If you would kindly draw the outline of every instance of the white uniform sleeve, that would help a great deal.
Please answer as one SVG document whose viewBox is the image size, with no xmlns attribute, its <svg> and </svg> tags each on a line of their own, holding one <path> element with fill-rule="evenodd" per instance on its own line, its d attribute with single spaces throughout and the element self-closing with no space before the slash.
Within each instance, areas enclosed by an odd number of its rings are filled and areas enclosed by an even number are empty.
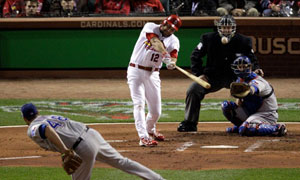
<svg viewBox="0 0 300 180">
<path fill-rule="evenodd" d="M 156 33 L 154 31 L 155 27 L 156 27 L 154 23 L 146 23 L 144 26 L 143 30 L 141 30 L 145 33 Z"/>
<path fill-rule="evenodd" d="M 47 150 L 56 151 L 57 151 L 57 148 L 53 145 L 46 139 L 43 139 L 41 136 L 40 132 L 39 131 L 39 127 L 43 124 L 41 123 L 36 123 L 38 124 L 34 124 L 30 126 L 29 127 L 27 133 L 28 136 L 37 144 L 42 148 Z"/>
<path fill-rule="evenodd" d="M 34 125 L 29 127 L 28 131 L 28 135 L 31 139 L 35 140 L 33 139 L 42 139 L 39 132 L 39 126 L 42 124 L 36 124 Z"/>
<path fill-rule="evenodd" d="M 167 50 L 169 53 L 173 51 L 173 50 L 177 50 L 177 54 L 179 52 L 180 44 L 179 43 L 179 39 L 174 35 L 173 34 L 174 39 L 173 37 L 172 40 L 170 44 L 167 48 Z"/>
</svg>

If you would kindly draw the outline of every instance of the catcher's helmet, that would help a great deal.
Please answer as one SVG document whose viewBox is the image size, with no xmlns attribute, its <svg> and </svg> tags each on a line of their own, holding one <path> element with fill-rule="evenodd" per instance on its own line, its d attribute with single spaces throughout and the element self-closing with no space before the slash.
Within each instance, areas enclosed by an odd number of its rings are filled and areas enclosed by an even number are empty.
<svg viewBox="0 0 300 180">
<path fill-rule="evenodd" d="M 236 22 L 234 18 L 230 15 L 223 15 L 220 20 L 215 22 L 215 24 L 217 27 L 218 32 L 222 38 L 224 36 L 228 38 L 229 41 L 234 35 L 236 31 Z"/>
<path fill-rule="evenodd" d="M 251 60 L 246 56 L 239 56 L 235 61 L 234 59 L 233 65 L 232 63 L 231 67 L 236 75 L 239 77 L 244 78 L 248 77 L 250 75 L 252 67 Z"/>
<path fill-rule="evenodd" d="M 166 18 L 163 22 L 163 24 L 169 23 L 167 24 L 170 24 L 177 32 L 180 27 L 181 27 L 182 23 L 180 18 L 176 15 L 170 15 L 170 16 Z"/>
</svg>

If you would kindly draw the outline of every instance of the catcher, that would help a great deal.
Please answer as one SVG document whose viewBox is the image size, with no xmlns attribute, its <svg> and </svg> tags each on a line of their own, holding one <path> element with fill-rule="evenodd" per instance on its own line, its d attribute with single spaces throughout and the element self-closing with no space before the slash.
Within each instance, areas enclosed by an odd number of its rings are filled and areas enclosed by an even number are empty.
<svg viewBox="0 0 300 180">
<path fill-rule="evenodd" d="M 29 103 L 22 106 L 21 110 L 24 120 L 29 127 L 27 133 L 30 138 L 42 148 L 48 150 L 61 153 L 63 167 L 67 174 L 72 175 L 72 180 L 90 180 L 93 166 L 96 160 L 104 162 L 114 167 L 126 172 L 140 177 L 144 179 L 152 180 L 155 179 L 159 180 L 163 178 L 158 174 L 144 166 L 134 161 L 124 157 L 120 154 L 104 140 L 102 136 L 95 130 L 79 122 L 74 121 L 64 117 L 54 115 L 40 116 L 35 105 Z"/>
<path fill-rule="evenodd" d="M 240 56 L 233 62 L 232 67 L 233 71 L 238 77 L 236 82 L 231 83 L 230 88 L 230 92 L 233 97 L 237 98 L 236 102 L 230 101 L 224 101 L 222 104 L 222 110 L 225 117 L 234 124 L 234 127 L 230 127 L 226 129 L 226 132 L 231 133 L 238 133 L 243 136 L 243 135 L 250 136 L 262 136 L 267 135 L 284 136 L 287 131 L 285 124 L 277 124 L 278 116 L 277 110 L 278 108 L 276 96 L 275 96 L 273 87 L 263 78 L 252 71 L 252 66 L 251 62 L 249 58 L 245 56 Z"/>
</svg>

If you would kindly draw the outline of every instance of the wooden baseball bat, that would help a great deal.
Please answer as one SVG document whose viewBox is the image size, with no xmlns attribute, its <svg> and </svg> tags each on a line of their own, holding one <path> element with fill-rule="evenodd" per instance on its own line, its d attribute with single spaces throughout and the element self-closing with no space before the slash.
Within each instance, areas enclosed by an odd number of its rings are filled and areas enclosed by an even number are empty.
<svg viewBox="0 0 300 180">
<path fill-rule="evenodd" d="M 199 84 L 203 87 L 207 89 L 209 89 L 211 86 L 209 83 L 203 80 L 198 77 L 196 77 L 196 76 L 181 68 L 176 65 L 175 64 L 175 68 L 180 71 L 191 79 Z"/>
</svg>

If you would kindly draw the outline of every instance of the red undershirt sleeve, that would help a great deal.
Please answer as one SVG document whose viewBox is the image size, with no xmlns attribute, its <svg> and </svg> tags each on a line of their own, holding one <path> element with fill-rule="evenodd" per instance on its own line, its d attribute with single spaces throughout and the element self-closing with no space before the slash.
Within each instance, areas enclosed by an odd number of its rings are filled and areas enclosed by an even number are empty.
<svg viewBox="0 0 300 180">
<path fill-rule="evenodd" d="M 150 39 L 154 38 L 152 37 L 157 37 L 158 39 L 158 35 L 157 35 L 153 33 L 146 33 L 146 36 L 149 41 L 150 41 Z"/>
<path fill-rule="evenodd" d="M 178 54 L 176 49 L 172 50 L 174 51 L 171 51 L 170 55 L 172 58 L 176 58 L 177 60 Z"/>
</svg>

